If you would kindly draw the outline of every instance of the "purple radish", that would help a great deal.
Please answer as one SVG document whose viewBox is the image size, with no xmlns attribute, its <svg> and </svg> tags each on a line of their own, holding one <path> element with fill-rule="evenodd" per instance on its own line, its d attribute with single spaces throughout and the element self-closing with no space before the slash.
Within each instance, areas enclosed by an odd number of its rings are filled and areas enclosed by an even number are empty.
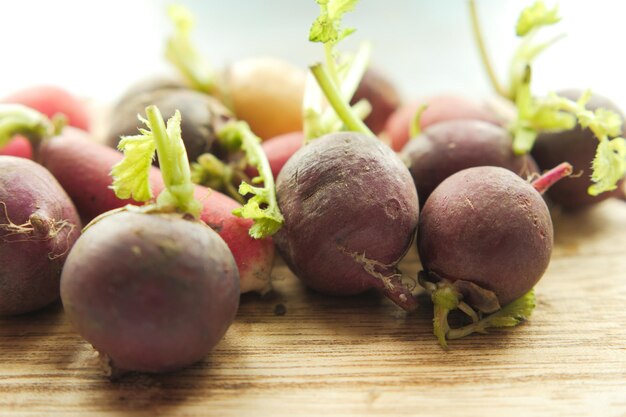
<svg viewBox="0 0 626 417">
<path fill-rule="evenodd" d="M 553 227 L 549 211 L 540 193 L 559 179 L 571 173 L 571 165 L 563 164 L 538 179 L 531 185 L 510 171 L 499 167 L 475 167 L 458 172 L 442 182 L 429 197 L 420 215 L 418 241 L 419 254 L 425 272 L 421 273 L 420 282 L 431 293 L 435 308 L 435 332 L 441 344 L 446 346 L 446 338 L 459 338 L 459 331 L 450 330 L 447 321 L 448 311 L 458 308 L 476 319 L 481 313 L 493 313 L 529 293 L 545 272 L 550 260 L 553 242 Z M 523 304 L 528 308 L 532 300 L 530 294 Z M 519 317 L 508 325 L 513 325 L 520 321 Z M 471 331 L 482 331 L 474 326 Z"/>
<path fill-rule="evenodd" d="M 62 269 L 69 251 L 80 234 L 81 224 L 76 210 L 70 198 L 47 169 L 27 159 L 9 156 L 0 156 L 0 315 L 12 315 L 24 313 L 39 309 L 57 300 L 59 296 L 59 282 Z"/>
<path fill-rule="evenodd" d="M 165 188 L 152 205 L 114 210 L 98 217 L 87 227 L 68 257 L 61 279 L 61 296 L 66 312 L 80 334 L 95 347 L 106 360 L 111 372 L 124 371 L 160 372 L 176 370 L 198 361 L 210 352 L 223 336 L 235 317 L 239 299 L 239 276 L 236 263 L 226 244 L 218 234 L 198 219 L 202 206 L 194 197 L 194 186 L 190 180 L 190 171 L 180 131 L 180 115 L 177 111 L 166 126 L 157 107 L 151 106 L 146 109 L 146 128 L 141 135 L 123 138 L 121 146 L 125 151 L 125 158 L 113 168 L 113 187 L 118 197 L 144 201 L 152 199 L 149 181 L 150 164 L 156 147 L 160 160 Z"/>
</svg>

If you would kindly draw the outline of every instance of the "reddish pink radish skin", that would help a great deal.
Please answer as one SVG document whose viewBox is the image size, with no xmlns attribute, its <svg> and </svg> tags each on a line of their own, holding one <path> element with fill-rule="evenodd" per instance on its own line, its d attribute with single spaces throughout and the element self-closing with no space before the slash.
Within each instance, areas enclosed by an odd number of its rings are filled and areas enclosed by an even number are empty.
<svg viewBox="0 0 626 417">
<path fill-rule="evenodd" d="M 318 291 L 333 295 L 351 295 L 376 288 L 405 310 L 415 309 L 415 300 L 396 274 L 396 266 L 411 245 L 417 224 L 419 208 L 415 187 L 408 171 L 396 154 L 377 139 L 356 133 L 333 133 L 314 140 L 293 155 L 278 176 L 276 184 L 278 203 L 285 219 L 284 226 L 274 237 L 277 247 L 290 268 L 305 284 Z"/>
<path fill-rule="evenodd" d="M 62 134 L 44 143 L 41 150 L 41 163 L 49 169 L 71 196 L 84 220 L 88 221 L 105 212 L 129 204 L 139 204 L 131 200 L 119 200 L 110 188 L 112 181 L 110 174 L 111 168 L 123 158 L 121 153 L 104 145 L 93 142 L 86 133 L 77 129 L 65 128 Z M 233 253 L 239 269 L 242 292 L 255 291 L 263 293 L 269 289 L 269 281 L 274 258 L 274 247 L 271 239 L 255 240 L 249 236 L 248 231 L 253 221 L 233 216 L 231 211 L 240 204 L 221 193 L 200 186 L 196 186 L 195 195 L 203 204 L 201 219 L 215 229 L 226 242 Z M 150 175 L 151 184 L 156 196 L 164 189 L 159 169 L 152 167 Z"/>
<path fill-rule="evenodd" d="M 30 87 L 17 91 L 4 98 L 0 101 L 4 103 L 10 103 L 21 104 L 34 109 L 44 114 L 50 118 L 57 114 L 63 114 L 67 119 L 69 125 L 88 131 L 91 125 L 89 115 L 84 105 L 79 99 L 60 87 L 43 85 Z"/>
<path fill-rule="evenodd" d="M 362 99 L 366 99 L 372 105 L 372 111 L 364 120 L 365 123 L 376 135 L 383 131 L 387 120 L 390 116 L 399 106 L 401 102 L 399 94 L 393 84 L 378 70 L 369 68 L 365 73 L 351 101 L 352 105 Z"/>
<path fill-rule="evenodd" d="M 531 153 L 541 169 L 547 169 L 565 160 L 573 164 L 575 176 L 563 180 L 553 186 L 546 194 L 549 199 L 566 210 L 582 209 L 593 205 L 612 197 L 619 197 L 622 193 L 619 188 L 613 191 L 603 193 L 597 196 L 590 196 L 587 191 L 592 184 L 591 177 L 591 164 L 595 156 L 598 140 L 589 129 L 582 129 L 577 125 L 573 130 L 555 133 L 543 133 L 538 136 Z M 622 112 L 614 103 L 602 96 L 594 94 L 586 106 L 587 109 L 592 110 L 603 108 L 617 113 L 624 119 Z M 577 101 L 584 92 L 579 90 L 564 90 L 556 93 L 559 95 Z"/>
<path fill-rule="evenodd" d="M 292 133 L 283 134 L 267 140 L 262 143 L 262 147 L 266 155 L 272 171 L 273 177 L 276 178 L 289 158 L 297 151 L 304 146 L 304 134 L 301 132 L 290 132 Z M 250 167 L 246 170 L 246 174 L 251 177 L 258 176 L 258 172 L 254 167 Z"/>
<path fill-rule="evenodd" d="M 410 125 L 418 109 L 425 104 L 428 106 L 421 115 L 420 126 L 422 130 L 430 126 L 443 121 L 461 119 L 467 119 L 480 120 L 499 125 L 500 121 L 494 114 L 479 104 L 461 97 L 450 95 L 440 95 L 412 102 L 401 107 L 389 117 L 386 123 L 384 133 L 390 142 L 389 143 L 393 150 L 400 151 L 406 144 L 409 140 Z"/>
<path fill-rule="evenodd" d="M 15 315 L 37 310 L 55 301 L 59 296 L 59 282 L 62 267 L 73 244 L 80 234 L 81 225 L 76 210 L 69 197 L 54 178 L 44 167 L 27 159 L 8 156 L 0 156 L 0 315 Z"/>
<path fill-rule="evenodd" d="M 441 183 L 429 197 L 420 215 L 418 238 L 418 249 L 423 268 L 451 281 L 462 280 L 469 281 L 495 293 L 502 307 L 520 297 L 534 287 L 544 273 L 549 263 L 553 244 L 553 227 L 549 211 L 541 195 L 528 183 L 510 171 L 499 167 L 474 167 L 456 173 Z"/>
<path fill-rule="evenodd" d="M 511 136 L 506 130 L 494 124 L 478 120 L 450 120 L 435 124 L 427 128 L 417 137 L 410 140 L 400 153 L 401 158 L 409 162 L 409 169 L 416 185 L 420 201 L 423 205 L 431 193 L 441 182 L 453 174 L 467 168 L 478 166 L 499 166 L 510 170 L 525 179 L 539 171 L 531 156 L 514 155 Z"/>
<path fill-rule="evenodd" d="M 76 243 L 66 262 L 61 281 L 61 295 L 65 311 L 81 335 L 101 353 L 107 356 L 113 369 L 147 372 L 163 372 L 176 370 L 196 362 L 206 356 L 221 339 L 235 317 L 239 300 L 239 279 L 235 262 L 227 246 L 212 229 L 196 221 L 183 219 L 180 215 L 146 214 L 123 212 L 105 217 L 89 227 Z"/>
<path fill-rule="evenodd" d="M 6 155 L 19 157 L 28 159 L 32 159 L 32 147 L 27 139 L 21 136 L 13 138 L 4 148 L 0 148 L 0 155 Z"/>
</svg>

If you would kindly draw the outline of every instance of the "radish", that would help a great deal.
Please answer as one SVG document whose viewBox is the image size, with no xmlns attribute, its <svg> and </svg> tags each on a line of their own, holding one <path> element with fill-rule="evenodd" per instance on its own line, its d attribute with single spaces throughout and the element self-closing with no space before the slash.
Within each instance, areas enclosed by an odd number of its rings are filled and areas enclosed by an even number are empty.
<svg viewBox="0 0 626 417">
<path fill-rule="evenodd" d="M 8 156 L 0 156 L 0 315 L 15 315 L 37 310 L 55 301 L 59 296 L 59 282 L 63 265 L 70 250 L 80 233 L 81 224 L 75 208 L 68 196 L 55 179 L 45 168 L 27 159 Z"/>
<path fill-rule="evenodd" d="M 83 130 L 88 131 L 91 125 L 89 114 L 83 102 L 67 91 L 59 87 L 42 85 L 30 87 L 17 91 L 1 99 L 0 103 L 16 104 L 20 104 L 38 111 L 52 119 L 55 115 L 63 115 L 67 120 L 67 124 Z"/>
<path fill-rule="evenodd" d="M 128 198 L 131 194 L 136 200 L 146 201 L 152 198 L 149 181 L 150 162 L 155 150 L 159 155 L 165 188 L 153 204 L 139 208 L 132 206 L 104 214 L 89 225 L 69 255 L 61 279 L 61 295 L 65 311 L 78 331 L 106 359 L 111 375 L 123 371 L 162 372 L 176 370 L 201 360 L 219 342 L 234 319 L 237 311 L 239 298 L 239 278 L 235 262 L 225 243 L 218 234 L 198 219 L 203 205 L 194 198 L 194 187 L 190 180 L 189 165 L 181 136 L 180 113 L 176 112 L 166 127 L 157 108 L 152 105 L 146 109 L 146 128 L 141 135 L 124 138 L 120 143 L 126 157 L 112 169 L 115 194 Z"/>
<path fill-rule="evenodd" d="M 158 106 L 166 118 L 171 117 L 177 109 L 186 116 L 182 123 L 182 134 L 190 161 L 195 161 L 201 154 L 215 150 L 216 132 L 226 121 L 232 118 L 231 113 L 215 99 L 209 95 L 184 88 L 161 88 L 155 90 L 139 93 L 127 98 L 116 105 L 109 121 L 109 128 L 106 141 L 111 147 L 116 147 L 121 136 L 132 135 L 136 130 L 136 115 L 142 111 L 146 106 L 152 104 Z"/>
<path fill-rule="evenodd" d="M 4 147 L 0 148 L 0 155 L 6 155 L 19 157 L 28 159 L 32 159 L 32 150 L 29 140 L 21 136 L 18 136 L 8 142 Z"/>
<path fill-rule="evenodd" d="M 381 133 L 384 129 L 387 121 L 392 114 L 396 111 L 400 104 L 400 95 L 391 81 L 384 77 L 380 70 L 368 68 L 363 75 L 350 103 L 354 105 L 362 100 L 367 100 L 370 104 L 372 108 L 371 112 L 364 120 L 365 124 L 376 134 Z"/>
<path fill-rule="evenodd" d="M 1 99 L 0 103 L 5 103 L 20 104 L 34 109 L 44 114 L 50 118 L 55 116 L 62 115 L 66 118 L 69 125 L 77 127 L 84 130 L 89 130 L 90 126 L 89 116 L 84 104 L 78 99 L 62 88 L 54 86 L 33 86 L 15 92 Z M 9 155 L 18 156 L 26 158 L 32 158 L 32 151 L 30 145 L 22 138 L 16 138 L 7 144 L 4 148 L 0 147 L 0 155 Z"/>
<path fill-rule="evenodd" d="M 487 327 L 514 326 L 528 316 L 534 306 L 534 296 L 530 291 L 543 275 L 549 263 L 553 244 L 553 227 L 549 211 L 541 195 L 549 186 L 573 171 L 571 165 L 564 163 L 538 179 L 531 185 L 506 169 L 498 167 L 475 167 L 460 171 L 444 180 L 429 197 L 420 214 L 418 238 L 418 249 L 424 272 L 420 273 L 420 282 L 431 295 L 434 305 L 434 331 L 442 346 L 447 346 L 446 339 L 455 339 L 476 331 L 484 332 Z M 474 323 L 459 329 L 450 329 L 447 320 L 448 312 L 457 308 L 472 317 Z M 493 314 L 482 319 L 482 314 Z"/>
<path fill-rule="evenodd" d="M 589 206 L 611 197 L 619 196 L 621 192 L 618 188 L 623 181 L 623 175 L 618 174 L 618 181 L 613 190 L 596 195 L 589 194 L 588 189 L 593 186 L 592 175 L 593 162 L 598 146 L 598 140 L 591 129 L 585 129 L 577 126 L 573 129 L 560 132 L 539 134 L 532 149 L 531 154 L 541 168 L 553 166 L 560 160 L 565 159 L 577 168 L 577 175 L 565 181 L 561 181 L 549 190 L 546 194 L 551 201 L 566 209 L 577 209 Z M 601 109 L 611 110 L 623 120 L 623 115 L 616 105 L 604 97 L 594 94 L 590 98 L 585 108 L 594 111 Z M 566 90 L 558 92 L 559 96 L 572 100 L 577 100 L 585 94 L 581 90 Z M 623 135 L 623 127 L 617 133 Z"/>
<path fill-rule="evenodd" d="M 485 107 L 466 98 L 454 95 L 438 95 L 419 100 L 416 100 L 402 106 L 389 116 L 385 125 L 384 134 L 393 150 L 398 151 L 402 150 L 412 136 L 410 132 L 414 117 L 420 108 L 424 108 L 421 114 L 419 129 L 423 131 L 432 125 L 451 120 L 479 120 L 498 125 L 502 123 L 496 115 Z"/>
<path fill-rule="evenodd" d="M 333 133 L 316 138 L 312 134 L 307 144 L 290 158 L 278 176 L 276 187 L 279 207 L 284 217 L 284 226 L 275 236 L 276 245 L 292 271 L 311 288 L 331 295 L 354 295 L 370 289 L 377 289 L 398 305 L 408 311 L 415 309 L 416 302 L 396 266 L 411 245 L 417 223 L 419 208 L 417 197 L 409 172 L 395 153 L 375 137 L 351 110 L 344 93 L 335 82 L 340 79 L 335 66 L 333 46 L 352 30 L 338 28 L 342 15 L 354 7 L 355 1 L 341 2 L 320 3 L 321 13 L 310 30 L 310 40 L 324 43 L 327 49 L 327 67 L 319 64 L 310 68 L 335 112 L 346 126 L 359 132 Z"/>
<path fill-rule="evenodd" d="M 8 139 L 18 132 L 27 132 L 39 145 L 37 160 L 49 170 L 69 194 L 83 219 L 88 221 L 107 211 L 122 207 L 127 204 L 137 204 L 133 199 L 123 200 L 118 199 L 110 188 L 111 180 L 109 173 L 112 167 L 122 159 L 123 155 L 118 151 L 93 141 L 86 132 L 68 126 L 59 132 L 54 132 L 49 120 L 43 115 L 23 107 L 16 113 L 16 106 L 2 105 L 0 109 L 0 121 L 5 120 L 13 114 L 23 114 L 24 122 L 14 126 L 5 138 Z M 204 205 L 201 215 L 201 219 L 215 229 L 228 244 L 236 259 L 240 275 L 242 293 L 252 291 L 264 293 L 271 289 L 270 276 L 274 258 L 274 247 L 271 239 L 255 239 L 248 235 L 253 221 L 233 216 L 232 211 L 241 206 L 233 200 L 220 193 L 197 185 L 194 194 Z M 159 170 L 153 167 L 149 175 L 152 188 L 157 196 L 164 187 Z M 4 142 L 0 134 L 0 145 Z"/>
<path fill-rule="evenodd" d="M 478 120 L 450 120 L 430 126 L 421 134 L 414 137 L 399 154 L 407 163 L 416 186 L 420 203 L 424 204 L 431 193 L 443 180 L 455 173 L 464 169 L 476 166 L 499 166 L 510 170 L 523 178 L 527 178 L 539 171 L 532 157 L 525 155 L 517 155 L 513 152 L 511 135 L 504 129 L 496 125 Z"/>
</svg>

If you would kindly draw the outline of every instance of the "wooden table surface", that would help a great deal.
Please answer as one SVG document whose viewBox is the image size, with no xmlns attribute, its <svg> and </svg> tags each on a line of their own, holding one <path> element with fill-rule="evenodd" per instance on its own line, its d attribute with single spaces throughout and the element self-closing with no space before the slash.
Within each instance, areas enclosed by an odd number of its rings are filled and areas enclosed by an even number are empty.
<svg viewBox="0 0 626 417">
<path fill-rule="evenodd" d="M 626 416 L 626 202 L 612 200 L 584 213 L 555 216 L 556 244 L 551 265 L 537 288 L 538 305 L 529 322 L 518 327 L 450 342 L 450 350 L 441 349 L 432 334 L 430 303 L 423 297 L 418 312 L 406 314 L 375 293 L 351 298 L 329 298 L 305 289 L 280 262 L 274 272 L 275 291 L 264 299 L 254 295 L 243 295 L 238 317 L 214 352 L 206 360 L 182 371 L 165 375 L 131 375 L 112 383 L 100 372 L 96 353 L 72 329 L 58 304 L 32 315 L 0 319 L 0 416 L 136 416 L 309 416 L 430 415 L 453 416 Z M 414 254 L 403 264 L 406 270 L 416 272 L 419 266 Z M 280 303 L 286 308 L 285 315 L 275 314 Z"/>
</svg>

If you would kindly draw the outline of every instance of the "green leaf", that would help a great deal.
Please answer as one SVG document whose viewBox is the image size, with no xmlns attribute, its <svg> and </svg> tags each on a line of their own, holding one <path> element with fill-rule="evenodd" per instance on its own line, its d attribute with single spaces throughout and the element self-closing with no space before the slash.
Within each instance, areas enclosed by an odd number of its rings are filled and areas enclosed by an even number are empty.
<svg viewBox="0 0 626 417">
<path fill-rule="evenodd" d="M 192 31 L 195 25 L 195 20 L 193 15 L 188 9 L 181 5 L 172 4 L 167 9 L 168 15 L 174 26 L 174 34 L 166 41 L 165 55 L 167 60 L 175 66 L 193 89 L 209 93 L 213 93 L 216 88 L 216 75 L 214 70 L 195 47 L 191 38 Z"/>
<path fill-rule="evenodd" d="M 588 191 L 590 195 L 595 196 L 603 192 L 613 190 L 617 188 L 617 182 L 623 178 L 626 174 L 626 139 L 620 137 L 610 140 L 606 139 L 599 142 L 592 165 L 593 172 L 591 178 L 594 184 L 589 187 Z"/>
<path fill-rule="evenodd" d="M 547 8 L 543 1 L 539 0 L 532 5 L 522 10 L 516 26 L 516 34 L 519 36 L 524 36 L 534 30 L 544 26 L 548 26 L 558 22 L 562 19 L 558 14 L 558 6 L 555 6 L 552 10 Z"/>
<path fill-rule="evenodd" d="M 505 306 L 500 310 L 488 316 L 480 322 L 484 323 L 480 326 L 482 330 L 492 327 L 513 327 L 529 318 L 536 305 L 534 290 L 532 290 L 521 297 L 513 301 Z"/>
<path fill-rule="evenodd" d="M 536 305 L 534 290 L 531 290 L 526 294 L 503 307 L 503 308 L 479 321 L 460 328 L 450 329 L 447 334 L 447 339 L 458 339 L 476 332 L 481 333 L 485 333 L 488 328 L 511 327 L 515 326 L 529 318 Z"/>
<path fill-rule="evenodd" d="M 242 182 L 239 188 L 239 192 L 242 196 L 253 195 L 244 206 L 234 210 L 232 214 L 255 221 L 249 231 L 250 236 L 256 239 L 263 238 L 274 234 L 281 228 L 284 220 L 277 203 L 275 186 L 271 168 L 261 145 L 261 140 L 251 130 L 247 123 L 240 121 L 229 121 L 218 133 L 218 137 L 221 142 L 231 149 L 238 148 L 244 151 L 249 164 L 257 168 L 260 176 L 253 179 L 252 183 L 263 183 L 263 187 L 258 187 Z"/>
<path fill-rule="evenodd" d="M 111 187 L 118 198 L 123 199 L 131 198 L 139 202 L 144 202 L 153 198 L 153 194 L 150 186 L 149 177 L 150 170 L 156 149 L 156 145 L 149 121 L 138 115 L 139 120 L 147 126 L 147 129 L 139 129 L 140 135 L 122 137 L 118 145 L 118 149 L 124 153 L 124 158 L 112 168 L 111 174 L 113 178 L 113 183 Z"/>
<path fill-rule="evenodd" d="M 313 23 L 309 35 L 309 40 L 313 42 L 328 43 L 336 43 L 348 36 L 356 30 L 352 28 L 340 28 L 341 20 L 344 14 L 353 10 L 359 0 L 316 0 L 320 7 L 320 14 Z"/>
</svg>

